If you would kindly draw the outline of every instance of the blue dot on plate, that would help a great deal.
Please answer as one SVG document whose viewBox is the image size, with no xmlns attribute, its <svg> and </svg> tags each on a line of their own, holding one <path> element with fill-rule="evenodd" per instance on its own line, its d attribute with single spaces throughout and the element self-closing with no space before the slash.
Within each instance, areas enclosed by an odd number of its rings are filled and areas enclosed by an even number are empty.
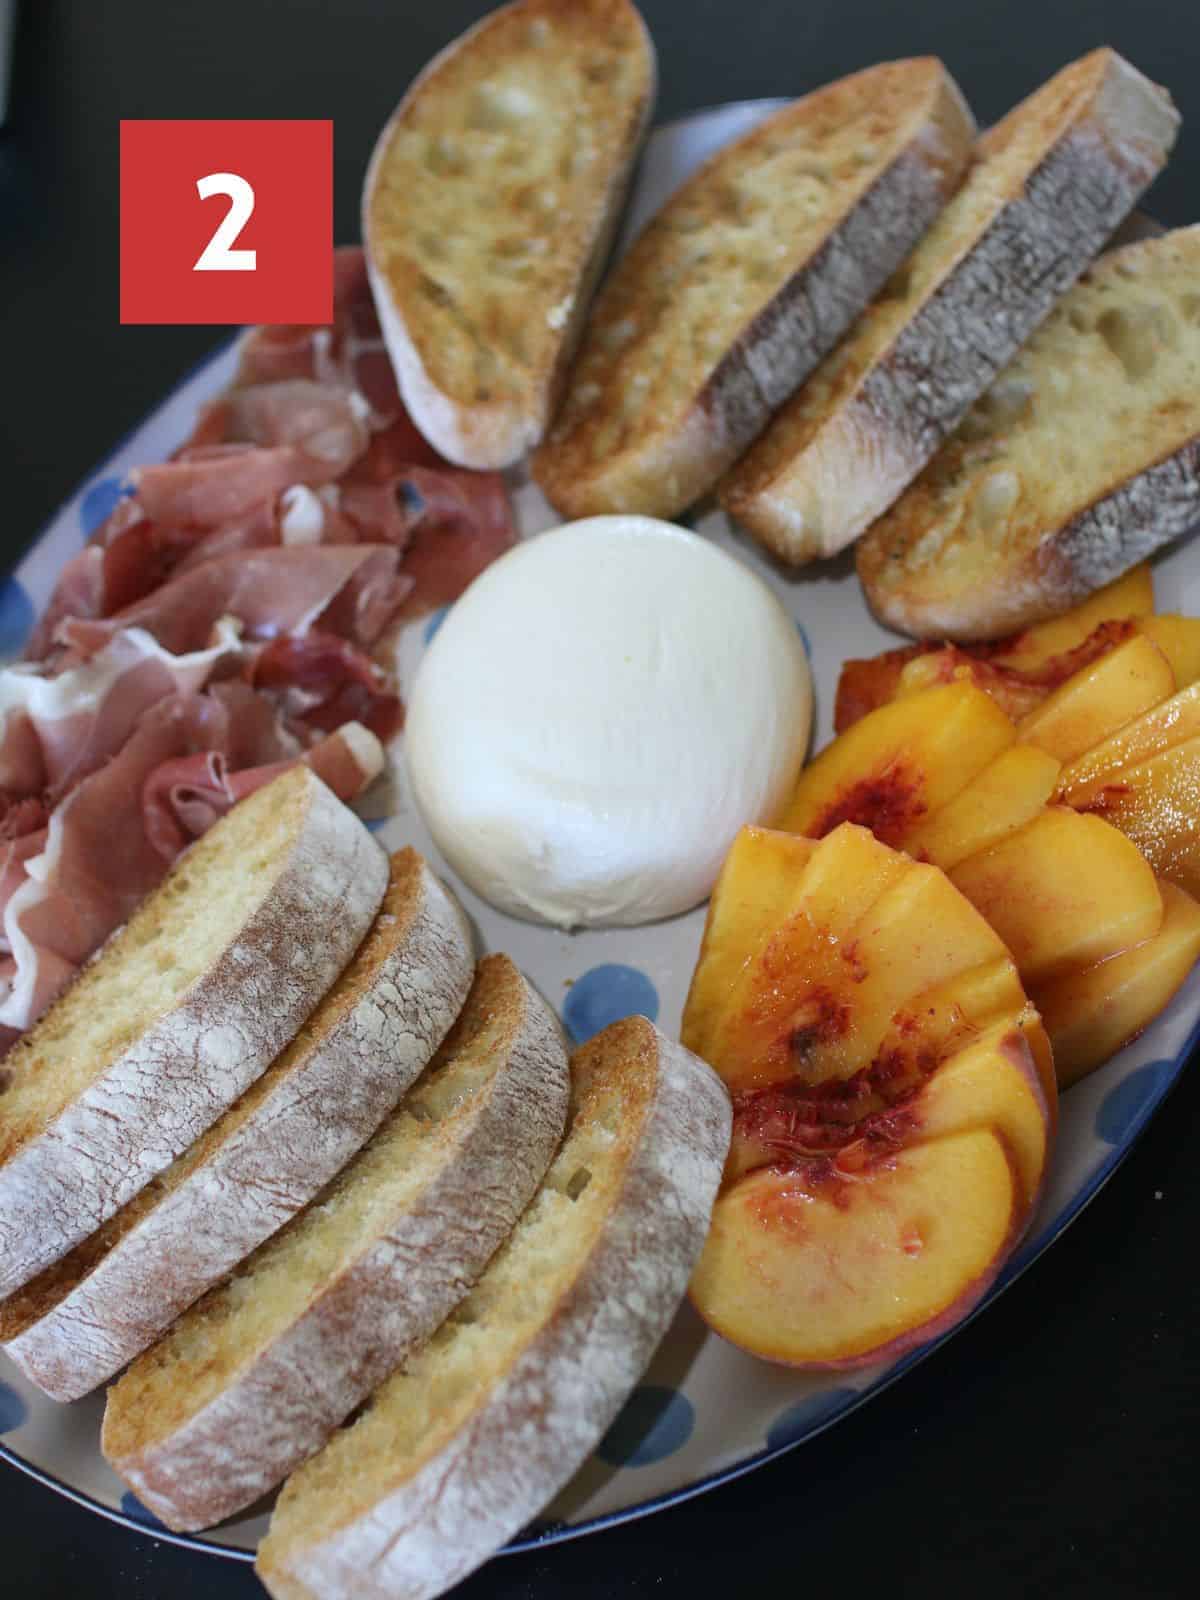
<svg viewBox="0 0 1200 1600">
<path fill-rule="evenodd" d="M 811 663 L 812 657 L 812 649 L 810 639 L 806 629 L 802 622 L 795 618 L 795 625 L 807 657 Z"/>
<path fill-rule="evenodd" d="M 365 825 L 372 833 L 376 833 L 382 829 L 391 819 L 385 815 L 384 817 L 366 818 L 362 819 Z"/>
<path fill-rule="evenodd" d="M 121 499 L 125 498 L 131 491 L 122 479 L 113 477 L 99 480 L 85 491 L 79 504 L 79 518 L 84 537 L 88 539 L 113 511 Z"/>
<path fill-rule="evenodd" d="M 848 1387 L 841 1387 L 811 1395 L 785 1410 L 767 1432 L 767 1446 L 773 1450 L 779 1450 L 799 1442 L 831 1420 L 834 1415 L 858 1399 L 858 1392 Z"/>
<path fill-rule="evenodd" d="M 1114 1146 L 1121 1144 L 1144 1115 L 1147 1107 L 1162 1086 L 1174 1063 L 1168 1060 L 1160 1060 L 1138 1067 L 1107 1093 L 1097 1112 L 1095 1126 L 1097 1136 Z"/>
<path fill-rule="evenodd" d="M 19 1394 L 8 1385 L 0 1383 L 0 1435 L 14 1431 L 23 1425 L 28 1415 L 27 1406 Z"/>
<path fill-rule="evenodd" d="M 443 606 L 433 612 L 426 623 L 424 631 L 424 640 L 427 645 L 433 638 L 444 622 L 450 610 L 450 606 Z"/>
<path fill-rule="evenodd" d="M 694 1408 L 684 1395 L 668 1387 L 645 1384 L 635 1390 L 598 1445 L 597 1453 L 607 1464 L 617 1466 L 645 1466 L 662 1460 L 680 1449 L 692 1434 L 695 1419 Z"/>
<path fill-rule="evenodd" d="M 34 611 L 32 601 L 24 588 L 16 578 L 8 576 L 0 584 L 0 657 L 9 657 L 17 654 L 25 644 L 33 625 Z"/>
<path fill-rule="evenodd" d="M 121 1509 L 124 1514 L 141 1525 L 157 1531 L 167 1531 L 164 1524 L 130 1491 L 126 1491 L 121 1498 Z"/>
<path fill-rule="evenodd" d="M 563 1018 L 568 1031 L 575 1044 L 582 1044 L 611 1023 L 637 1013 L 653 1021 L 658 1018 L 659 999 L 655 986 L 645 974 L 636 968 L 611 962 L 592 968 L 575 980 L 563 1006 Z"/>
</svg>

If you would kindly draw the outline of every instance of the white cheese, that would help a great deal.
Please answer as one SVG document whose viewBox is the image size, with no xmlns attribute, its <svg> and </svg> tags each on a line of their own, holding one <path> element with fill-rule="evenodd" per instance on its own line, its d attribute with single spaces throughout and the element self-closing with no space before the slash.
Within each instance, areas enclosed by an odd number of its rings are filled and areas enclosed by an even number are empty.
<svg viewBox="0 0 1200 1600">
<path fill-rule="evenodd" d="M 810 672 L 796 627 L 767 585 L 734 559 L 698 536 L 652 518 L 605 515 L 560 528 L 523 542 L 480 576 L 448 614 L 418 672 L 408 714 L 405 746 L 414 793 L 436 843 L 452 867 L 483 897 L 505 911 L 564 927 L 639 923 L 680 913 L 706 898 L 738 827 L 773 819 L 790 793 L 807 748 L 812 704 Z"/>
</svg>

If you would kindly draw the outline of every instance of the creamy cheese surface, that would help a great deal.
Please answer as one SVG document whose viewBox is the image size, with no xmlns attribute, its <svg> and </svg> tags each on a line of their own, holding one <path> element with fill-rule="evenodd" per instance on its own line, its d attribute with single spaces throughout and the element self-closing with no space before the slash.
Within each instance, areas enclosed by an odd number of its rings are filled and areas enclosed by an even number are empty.
<svg viewBox="0 0 1200 1600">
<path fill-rule="evenodd" d="M 791 791 L 807 747 L 812 711 L 811 678 L 799 634 L 780 602 L 757 576 L 701 537 L 652 518 L 603 515 L 527 539 L 485 571 L 454 606 L 432 641 L 414 685 L 406 726 L 406 754 L 417 803 L 443 856 L 480 895 L 504 911 L 564 927 L 635 924 L 683 912 L 707 897 L 735 832 L 746 822 L 771 822 Z"/>
</svg>

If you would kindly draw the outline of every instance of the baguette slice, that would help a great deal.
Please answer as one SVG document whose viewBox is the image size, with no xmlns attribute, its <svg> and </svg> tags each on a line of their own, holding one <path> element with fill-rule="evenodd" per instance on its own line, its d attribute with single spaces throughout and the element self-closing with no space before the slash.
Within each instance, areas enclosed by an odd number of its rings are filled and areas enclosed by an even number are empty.
<svg viewBox="0 0 1200 1600">
<path fill-rule="evenodd" d="M 468 468 L 499 468 L 513 464 L 540 440 L 555 408 L 592 290 L 608 250 L 654 103 L 656 76 L 654 49 L 642 19 L 629 0 L 519 0 L 491 14 L 436 57 L 410 88 L 378 140 L 365 179 L 362 226 L 375 302 L 403 398 L 418 428 L 445 457 Z"/>
<path fill-rule="evenodd" d="M 474 1291 L 429 1344 L 381 1389 L 360 1419 L 340 1433 L 284 1487 L 256 1568 L 275 1600 L 416 1600 L 441 1593 L 474 1569 L 545 1505 L 590 1453 L 641 1374 L 681 1300 L 704 1239 L 729 1140 L 731 1111 L 724 1086 L 705 1063 L 637 1017 L 611 1025 L 573 1057 L 573 1117 L 570 1131 L 537 1197 Z"/>
<path fill-rule="evenodd" d="M 391 879 L 380 913 L 354 958 L 305 1025 L 257 1083 L 189 1150 L 93 1236 L 0 1306 L 0 1344 L 31 1380 L 56 1400 L 73 1400 L 93 1390 L 146 1348 L 194 1301 L 307 1204 L 362 1146 L 428 1063 L 460 1011 L 474 975 L 470 935 L 463 914 L 416 852 L 406 848 L 391 859 Z"/>
<path fill-rule="evenodd" d="M 921 637 L 975 640 L 1002 636 L 1069 609 L 1200 520 L 1200 226 L 1112 251 L 1069 293 L 910 490 L 858 546 L 858 568 L 869 603 L 881 621 Z"/>
<path fill-rule="evenodd" d="M 95 1231 L 194 1141 L 257 1079 L 317 1005 L 365 935 L 387 888 L 387 858 L 363 825 L 308 768 L 298 766 L 244 800 L 197 842 L 57 1002 L 5 1057 L 0 1079 L 0 1296 L 16 1290 Z"/>
<path fill-rule="evenodd" d="M 708 490 L 847 329 L 916 243 L 957 186 L 971 153 L 975 127 L 961 94 L 939 61 L 928 58 L 889 63 L 852 75 L 789 106 L 710 159 L 651 221 L 602 290 L 588 324 L 563 411 L 534 463 L 534 474 L 554 506 L 571 518 L 616 511 L 674 517 Z"/>
<path fill-rule="evenodd" d="M 429 1069 L 370 1143 L 309 1208 L 257 1251 L 230 1280 L 187 1312 L 163 1341 L 139 1358 L 109 1393 L 101 1440 L 103 1453 L 144 1503 L 169 1527 L 185 1531 L 210 1525 L 249 1505 L 316 1450 L 335 1427 L 440 1324 L 471 1287 L 536 1190 L 562 1133 L 570 1094 L 567 1061 L 558 1022 L 508 959 L 497 954 L 482 961 L 465 1008 Z"/>
<path fill-rule="evenodd" d="M 1168 96 L 1110 49 L 1100 49 L 1066 67 L 981 139 L 977 161 L 958 193 L 856 331 L 814 375 L 720 488 L 720 500 L 727 512 L 779 558 L 794 565 L 835 553 L 857 538 L 897 498 L 1007 361 L 1092 258 L 1166 160 L 1180 122 Z"/>
</svg>

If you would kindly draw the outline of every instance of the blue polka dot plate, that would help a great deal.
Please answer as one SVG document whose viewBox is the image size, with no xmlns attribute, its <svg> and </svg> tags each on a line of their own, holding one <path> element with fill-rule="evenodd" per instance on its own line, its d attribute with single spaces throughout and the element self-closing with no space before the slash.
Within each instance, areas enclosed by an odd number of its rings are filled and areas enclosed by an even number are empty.
<svg viewBox="0 0 1200 1600">
<path fill-rule="evenodd" d="M 576 1536 L 638 1516 L 716 1485 L 808 1440 L 864 1402 L 936 1347 L 936 1342 L 894 1363 L 850 1374 L 806 1375 L 757 1363 L 709 1334 L 685 1304 L 641 1384 L 584 1468 L 513 1548 Z M 676 1033 L 703 922 L 702 910 L 654 926 L 568 935 L 508 919 L 456 883 L 484 948 L 508 950 L 558 1009 L 573 1040 L 582 1041 L 617 1017 L 641 1011 Z M 1059 1235 L 1114 1170 L 1174 1082 L 1200 1033 L 1200 975 L 1195 975 L 1173 1004 L 1140 1039 L 1064 1097 L 1054 1168 L 1029 1240 L 993 1291 L 994 1296 Z M 198 406 L 229 382 L 235 357 L 227 347 L 181 384 L 59 513 L 17 572 L 0 586 L 0 656 L 16 654 L 62 566 L 120 498 L 131 466 L 164 458 L 185 434 Z M 139 1533 L 172 1538 L 112 1474 L 97 1449 L 102 1397 L 62 1407 L 41 1396 L 0 1354 L 0 1454 L 53 1487 Z M 838 668 L 845 657 L 868 655 L 894 642 L 869 618 L 850 561 L 844 559 L 791 578 L 779 573 L 712 511 L 692 525 L 762 573 L 794 615 L 812 662 L 818 694 L 817 741 L 828 738 Z M 778 102 L 754 102 L 698 114 L 656 132 L 650 141 L 625 229 L 629 238 L 696 164 L 767 114 Z M 401 742 L 390 787 L 372 790 L 363 811 L 380 841 L 390 849 L 412 842 L 453 882 L 416 813 L 406 786 Z M 1156 585 L 1162 609 L 1200 613 L 1200 545 L 1178 548 L 1156 564 Z M 178 1541 L 218 1554 L 248 1560 L 267 1524 L 261 1515 L 234 1521 L 203 1537 Z M 523 535 L 537 534 L 557 520 L 534 486 L 518 475 L 512 484 Z M 400 641 L 397 665 L 402 683 L 408 684 L 441 618 L 441 612 L 410 627 Z"/>
</svg>

